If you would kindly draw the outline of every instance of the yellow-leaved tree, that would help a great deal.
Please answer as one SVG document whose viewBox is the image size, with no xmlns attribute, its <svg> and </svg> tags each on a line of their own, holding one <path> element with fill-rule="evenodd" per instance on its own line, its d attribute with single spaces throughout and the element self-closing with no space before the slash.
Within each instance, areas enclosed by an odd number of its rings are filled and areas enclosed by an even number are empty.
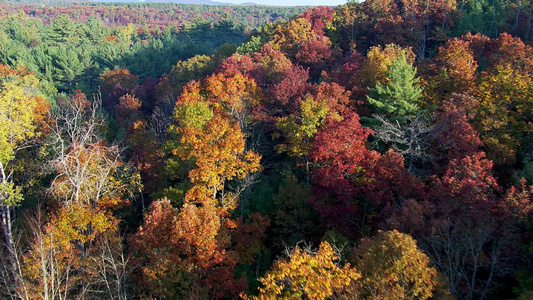
<svg viewBox="0 0 533 300">
<path fill-rule="evenodd" d="M 17 151 L 30 145 L 32 140 L 36 135 L 36 124 L 42 121 L 48 108 L 47 103 L 41 95 L 37 78 L 31 73 L 23 69 L 13 70 L 6 65 L 0 64 L 0 197 L 1 225 L 3 230 L 5 250 L 8 254 L 4 261 L 7 270 L 4 277 L 15 292 L 20 283 L 20 269 L 17 265 L 18 260 L 16 251 L 14 249 L 12 232 L 13 214 L 13 208 L 19 205 L 23 198 L 20 187 L 16 186 L 13 181 L 13 170 L 11 166 L 15 158 Z"/>
<path fill-rule="evenodd" d="M 122 255 L 123 251 L 120 242 L 121 237 L 117 230 L 118 220 L 106 213 L 74 202 L 71 206 L 64 206 L 57 211 L 46 225 L 41 224 L 36 220 L 32 227 L 34 237 L 30 249 L 24 256 L 24 266 L 22 272 L 24 276 L 24 299 L 68 299 L 89 297 L 103 294 L 110 298 L 117 299 L 126 299 L 126 287 L 124 282 L 128 272 L 126 268 L 127 258 Z"/>
<path fill-rule="evenodd" d="M 355 285 L 361 276 L 359 272 L 348 264 L 341 266 L 339 263 L 339 257 L 329 243 L 324 240 L 319 247 L 318 252 L 314 253 L 310 250 L 303 250 L 299 247 L 295 248 L 290 255 L 289 259 L 280 259 L 273 266 L 271 270 L 267 272 L 263 278 L 259 279 L 262 285 L 259 289 L 259 295 L 250 297 L 242 296 L 246 299 L 328 299 L 334 296 L 345 298 L 349 292 Z"/>
<path fill-rule="evenodd" d="M 428 256 L 418 249 L 416 242 L 411 236 L 394 230 L 379 233 L 371 239 L 364 239 L 356 251 L 356 266 L 363 276 L 359 283 L 361 287 L 358 291 L 358 299 L 427 299 L 431 298 L 438 283 L 437 278 L 437 271 L 432 267 Z"/>
</svg>

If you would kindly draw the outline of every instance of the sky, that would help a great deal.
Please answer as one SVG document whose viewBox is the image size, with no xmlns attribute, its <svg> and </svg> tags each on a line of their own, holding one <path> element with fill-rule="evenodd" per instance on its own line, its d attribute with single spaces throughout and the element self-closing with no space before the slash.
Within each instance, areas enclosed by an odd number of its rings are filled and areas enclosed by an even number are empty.
<svg viewBox="0 0 533 300">
<path fill-rule="evenodd" d="M 220 2 L 231 3 L 238 4 L 247 2 L 251 2 L 259 4 L 272 5 L 292 6 L 309 5 L 317 6 L 319 5 L 330 6 L 334 6 L 342 4 L 346 4 L 347 0 L 248 0 L 217 0 Z"/>
</svg>

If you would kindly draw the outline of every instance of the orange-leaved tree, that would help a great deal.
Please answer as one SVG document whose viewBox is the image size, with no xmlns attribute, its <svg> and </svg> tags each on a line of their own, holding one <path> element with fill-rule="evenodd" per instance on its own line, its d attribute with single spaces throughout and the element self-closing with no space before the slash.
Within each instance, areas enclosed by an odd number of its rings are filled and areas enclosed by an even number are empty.
<svg viewBox="0 0 533 300">
<path fill-rule="evenodd" d="M 195 167 L 189 171 L 189 177 L 192 187 L 186 194 L 186 202 L 195 202 L 216 201 L 216 207 L 220 208 L 221 212 L 233 209 L 236 203 L 236 193 L 227 193 L 225 187 L 229 180 L 236 179 L 243 179 L 251 173 L 260 170 L 260 157 L 257 153 L 245 150 L 245 137 L 237 121 L 233 117 L 227 108 L 238 108 L 229 101 L 226 101 L 225 96 L 232 100 L 232 96 L 225 93 L 223 98 L 218 98 L 217 94 L 209 93 L 207 98 L 199 83 L 195 82 L 187 86 L 177 102 L 175 117 L 178 122 L 178 126 L 172 128 L 179 134 L 179 141 L 177 147 L 173 149 L 173 154 L 178 155 L 182 160 L 194 162 Z"/>
<path fill-rule="evenodd" d="M 176 138 L 168 143 L 168 146 L 184 165 L 189 167 L 188 176 L 190 187 L 185 193 L 184 202 L 180 209 L 172 208 L 169 201 L 156 202 L 144 225 L 133 240 L 134 248 L 138 251 L 143 262 L 141 268 L 144 278 L 150 278 L 145 284 L 149 288 L 145 292 L 152 296 L 179 297 L 205 297 L 218 298 L 237 294 L 244 289 L 246 278 L 235 279 L 236 255 L 230 252 L 231 242 L 230 231 L 238 225 L 229 218 L 231 211 L 236 207 L 239 194 L 247 185 L 231 184 L 231 180 L 243 180 L 252 173 L 260 169 L 260 156 L 252 151 L 246 149 L 246 137 L 240 127 L 246 128 L 251 120 L 247 116 L 252 104 L 257 100 L 257 88 L 253 80 L 238 73 L 215 75 L 207 79 L 205 83 L 193 82 L 188 84 L 176 102 L 175 115 L 176 124 L 170 129 Z M 252 254 L 240 251 L 242 261 L 249 259 Z M 160 239 L 151 237 L 165 231 L 167 238 Z M 154 254 L 152 248 L 165 249 Z"/>
<path fill-rule="evenodd" d="M 131 246 L 136 252 L 137 261 L 141 263 L 138 281 L 141 293 L 153 297 L 183 298 L 188 297 L 211 297 L 218 298 L 237 293 L 243 290 L 246 284 L 245 279 L 234 279 L 234 269 L 235 263 L 230 253 L 225 250 L 226 242 L 221 234 L 222 220 L 218 217 L 213 202 L 207 202 L 200 206 L 187 203 L 180 209 L 174 208 L 166 198 L 153 203 L 149 212 L 146 216 L 145 222 L 131 240 Z"/>
</svg>

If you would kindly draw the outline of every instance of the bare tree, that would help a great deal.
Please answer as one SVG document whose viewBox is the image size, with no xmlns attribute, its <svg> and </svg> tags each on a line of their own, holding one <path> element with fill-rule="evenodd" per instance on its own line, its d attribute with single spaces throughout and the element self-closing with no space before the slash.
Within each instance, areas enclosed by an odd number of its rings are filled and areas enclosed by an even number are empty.
<svg viewBox="0 0 533 300">
<path fill-rule="evenodd" d="M 176 98 L 172 96 L 166 96 L 154 109 L 149 119 L 148 127 L 155 135 L 159 144 L 162 145 L 167 139 L 167 134 L 169 125 L 170 126 L 174 109 L 174 103 Z"/>
<path fill-rule="evenodd" d="M 39 261 L 42 266 L 36 278 L 37 284 L 44 285 L 43 291 L 49 290 L 42 296 L 52 295 L 50 299 L 65 299 L 75 297 L 82 299 L 91 296 L 118 299 L 127 299 L 127 288 L 126 281 L 130 270 L 128 264 L 129 258 L 125 256 L 121 238 L 116 231 L 113 218 L 95 223 L 84 218 L 85 225 L 71 223 L 81 222 L 72 219 L 72 215 L 99 216 L 101 219 L 104 214 L 96 209 L 103 198 L 114 203 L 118 203 L 124 194 L 139 190 L 135 184 L 141 185 L 133 168 L 121 162 L 121 149 L 116 145 L 108 145 L 101 139 L 101 133 L 106 120 L 100 115 L 101 100 L 97 95 L 89 102 L 81 92 L 65 100 L 52 112 L 50 125 L 51 131 L 50 140 L 53 170 L 56 174 L 49 190 L 54 196 L 62 200 L 61 218 L 68 218 L 57 223 L 51 222 L 35 236 L 32 247 L 30 261 Z M 65 230 L 75 231 L 81 238 L 70 240 Z M 56 234 L 61 234 L 62 244 L 57 242 Z M 102 228 L 103 224 L 110 227 Z"/>
<path fill-rule="evenodd" d="M 95 278 L 94 285 L 96 286 L 95 293 L 110 299 L 116 299 L 121 300 L 128 299 L 130 289 L 128 285 L 129 281 L 130 275 L 136 266 L 132 266 L 130 260 L 133 255 L 125 253 L 124 245 L 121 242 L 122 238 L 116 231 L 114 235 L 100 241 L 98 247 L 97 263 L 94 270 Z"/>
<path fill-rule="evenodd" d="M 508 273 L 505 267 L 507 259 L 502 254 L 511 244 L 510 238 L 495 231 L 489 219 L 484 224 L 459 224 L 450 220 L 443 220 L 433 228 L 432 234 L 420 239 L 420 244 L 424 251 L 432 260 L 437 269 L 446 277 L 449 284 L 451 293 L 460 299 L 486 299 L 493 286 L 495 277 Z"/>
<path fill-rule="evenodd" d="M 85 100 L 85 95 L 76 94 L 58 105 L 57 109 L 52 112 L 52 121 L 50 125 L 52 131 L 51 138 L 53 157 L 52 162 L 58 175 L 53 180 L 51 190 L 53 194 L 62 198 L 66 205 L 79 202 L 90 203 L 96 207 L 98 201 L 103 195 L 112 193 L 113 188 L 109 183 L 109 178 L 115 171 L 120 163 L 120 149 L 115 145 L 109 146 L 100 139 L 100 131 L 104 123 L 104 119 L 99 113 L 101 105 L 101 100 L 99 96 L 94 97 L 92 101 Z"/>
<path fill-rule="evenodd" d="M 373 116 L 382 123 L 382 127 L 375 129 L 375 136 L 380 140 L 387 144 L 390 144 L 394 150 L 408 158 L 409 171 L 412 171 L 414 160 L 418 159 L 423 161 L 429 157 L 429 143 L 428 141 L 429 135 L 433 128 L 429 123 L 429 117 L 422 115 L 418 115 L 414 117 L 409 117 L 404 123 L 397 120 L 393 121 L 386 120 L 383 116 L 377 115 Z"/>
<path fill-rule="evenodd" d="M 28 291 L 28 287 L 24 279 L 23 270 L 23 258 L 22 260 L 23 249 L 21 244 L 22 236 L 16 229 L 12 236 L 13 240 L 12 241 L 11 248 L 3 247 L 6 252 L 10 250 L 10 253 L 0 255 L 0 279 L 3 284 L 3 289 L 0 293 L 0 295 L 14 299 L 29 299 Z"/>
<path fill-rule="evenodd" d="M 93 101 L 87 100 L 84 94 L 78 93 L 65 99 L 59 99 L 58 104 L 51 113 L 51 119 L 54 120 L 48 124 L 56 141 L 60 143 L 56 146 L 60 147 L 61 153 L 67 152 L 69 147 L 76 144 L 89 145 L 95 143 L 99 140 L 99 131 L 104 124 L 104 120 L 100 113 L 102 101 L 99 95 L 93 97 Z"/>
<path fill-rule="evenodd" d="M 22 201 L 22 195 L 19 187 L 15 186 L 12 180 L 12 172 L 7 173 L 3 165 L 0 160 L 0 194 L 1 228 L 2 226 L 4 237 L 2 250 L 6 252 L 2 254 L 2 267 L 1 274 L 4 285 L 7 289 L 7 293 L 12 299 L 14 295 L 13 286 L 15 289 L 19 282 L 17 274 L 19 267 L 17 264 L 17 253 L 15 249 L 15 243 L 13 237 L 13 222 L 12 217 L 14 214 L 14 207 Z"/>
</svg>

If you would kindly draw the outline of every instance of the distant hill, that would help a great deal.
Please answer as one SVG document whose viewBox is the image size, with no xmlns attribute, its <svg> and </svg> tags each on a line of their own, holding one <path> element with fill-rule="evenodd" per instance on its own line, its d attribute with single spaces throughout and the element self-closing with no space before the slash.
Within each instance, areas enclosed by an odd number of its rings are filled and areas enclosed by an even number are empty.
<svg viewBox="0 0 533 300">
<path fill-rule="evenodd" d="M 206 5 L 232 5 L 234 4 L 228 3 L 219 2 L 208 0 L 122 0 L 116 1 L 118 0 L 94 0 L 91 2 L 132 2 L 153 3 L 170 3 L 185 4 Z"/>
<path fill-rule="evenodd" d="M 169 3 L 182 4 L 205 5 L 225 5 L 246 6 L 255 6 L 259 4 L 253 2 L 249 2 L 238 4 L 222 2 L 207 0 L 92 0 L 92 2 L 121 2 L 156 3 Z"/>
<path fill-rule="evenodd" d="M 103 3 L 162 3 L 181 4 L 200 5 L 204 5 L 245 6 L 266 6 L 252 2 L 241 3 L 239 4 L 223 2 L 207 0 L 12 0 L 11 3 L 28 4 L 52 4 L 56 5 L 77 4 L 90 2 Z M 1 3 L 4 0 L 0 0 Z"/>
</svg>

